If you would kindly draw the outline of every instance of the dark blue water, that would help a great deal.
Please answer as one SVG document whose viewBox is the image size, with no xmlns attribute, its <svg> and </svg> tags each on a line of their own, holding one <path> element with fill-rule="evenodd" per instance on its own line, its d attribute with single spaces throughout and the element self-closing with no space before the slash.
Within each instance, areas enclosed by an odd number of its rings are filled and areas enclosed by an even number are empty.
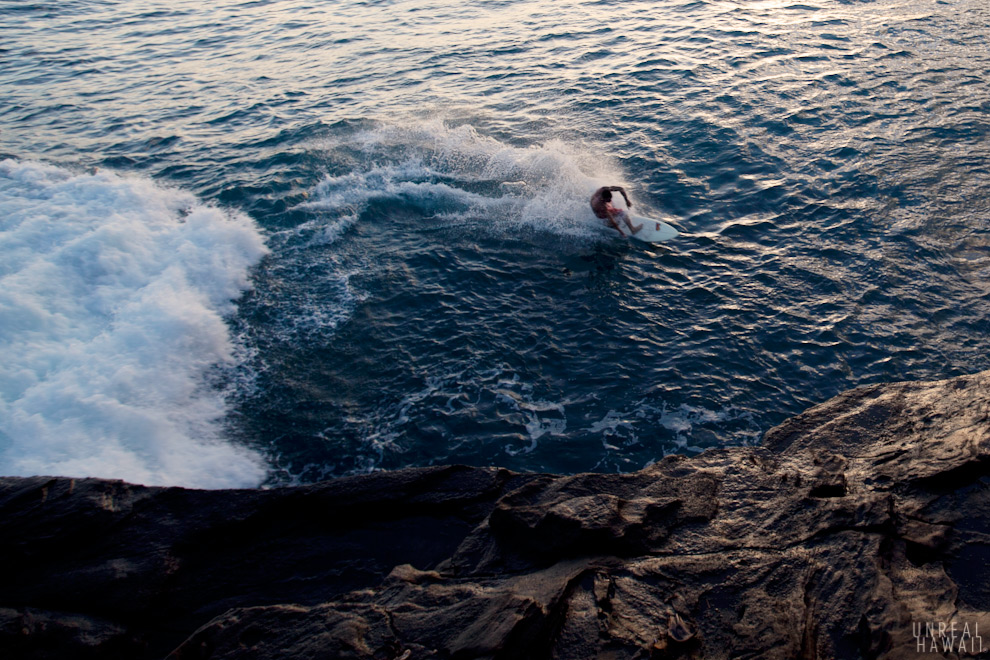
<svg viewBox="0 0 990 660">
<path fill-rule="evenodd" d="M 0 473 L 73 473 L 205 486 L 298 482 L 369 470 L 452 462 L 558 472 L 635 470 L 669 453 L 758 442 L 767 428 L 850 387 L 875 382 L 948 377 L 987 368 L 990 258 L 990 50 L 987 39 L 990 11 L 982 0 L 567 2 L 295 2 L 27 2 L 0 0 L 0 154 L 8 158 L 0 170 L 1 271 Z M 593 189 L 604 184 L 623 184 L 641 213 L 667 218 L 683 232 L 676 241 L 655 246 L 621 240 L 600 226 L 586 204 Z"/>
</svg>

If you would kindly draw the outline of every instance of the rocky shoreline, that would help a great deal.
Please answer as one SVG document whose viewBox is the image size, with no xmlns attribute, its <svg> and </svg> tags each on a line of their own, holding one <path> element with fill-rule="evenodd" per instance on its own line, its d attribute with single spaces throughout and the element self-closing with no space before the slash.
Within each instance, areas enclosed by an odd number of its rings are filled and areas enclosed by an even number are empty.
<svg viewBox="0 0 990 660">
<path fill-rule="evenodd" d="M 823 658 L 990 657 L 990 589 L 990 371 L 943 381 L 869 386 L 849 391 L 768 431 L 761 447 L 711 450 L 695 457 L 671 456 L 637 473 L 560 476 L 458 466 L 410 469 L 274 490 L 207 491 L 143 487 L 116 481 L 40 477 L 0 479 L 0 647 L 3 658 L 155 658 L 192 659 L 437 658 Z"/>
</svg>

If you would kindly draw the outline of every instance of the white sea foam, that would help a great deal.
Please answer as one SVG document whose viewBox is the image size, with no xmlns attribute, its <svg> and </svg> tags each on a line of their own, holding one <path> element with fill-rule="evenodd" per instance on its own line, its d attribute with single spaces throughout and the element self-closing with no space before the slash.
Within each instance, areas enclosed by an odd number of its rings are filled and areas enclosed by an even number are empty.
<svg viewBox="0 0 990 660">
<path fill-rule="evenodd" d="M 513 373 L 511 378 L 501 378 L 497 384 L 497 399 L 503 406 L 523 416 L 526 433 L 529 439 L 529 445 L 520 447 L 506 446 L 502 449 L 509 455 L 514 456 L 535 451 L 541 438 L 545 436 L 563 435 L 567 428 L 566 410 L 564 404 L 534 398 L 532 385 L 520 381 L 518 375 Z"/>
<path fill-rule="evenodd" d="M 223 317 L 233 311 L 233 302 L 248 285 L 248 271 L 268 250 L 258 229 L 248 217 L 201 204 L 191 194 L 157 185 L 148 179 L 122 177 L 111 173 L 77 174 L 46 164 L 8 160 L 0 162 L 0 399 L 0 475 L 46 474 L 119 478 L 138 483 L 212 488 L 259 485 L 266 471 L 259 456 L 224 441 L 220 424 L 226 413 L 223 395 L 206 383 L 209 370 L 234 361 L 234 347 Z"/>
<path fill-rule="evenodd" d="M 329 151 L 344 149 L 361 151 L 366 167 L 341 175 L 329 176 L 313 191 L 312 200 L 302 205 L 311 210 L 360 212 L 369 202 L 386 199 L 401 199 L 431 207 L 434 215 L 454 223 L 473 221 L 497 231 L 516 231 L 527 228 L 563 236 L 599 237 L 602 227 L 591 212 L 587 200 L 600 185 L 620 183 L 624 177 L 616 163 L 609 157 L 585 146 L 556 139 L 529 146 L 510 145 L 478 133 L 471 125 L 451 126 L 441 120 L 412 120 L 368 129 L 320 146 Z"/>
<path fill-rule="evenodd" d="M 399 164 L 374 164 L 367 170 L 339 176 L 328 176 L 315 188 L 313 201 L 304 203 L 299 207 L 314 210 L 349 210 L 360 209 L 373 200 L 402 198 L 429 201 L 452 200 L 466 205 L 490 202 L 488 198 L 462 190 L 444 183 L 436 183 L 428 180 L 440 176 L 419 161 L 409 161 Z"/>
</svg>

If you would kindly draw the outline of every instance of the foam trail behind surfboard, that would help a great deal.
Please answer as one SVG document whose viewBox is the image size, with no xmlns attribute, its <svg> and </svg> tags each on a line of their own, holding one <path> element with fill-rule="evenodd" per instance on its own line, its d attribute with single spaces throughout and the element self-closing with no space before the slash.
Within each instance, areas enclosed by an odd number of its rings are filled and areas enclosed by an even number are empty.
<svg viewBox="0 0 990 660">
<path fill-rule="evenodd" d="M 475 222 L 487 231 L 516 232 L 524 229 L 548 232 L 561 236 L 592 238 L 600 237 L 602 226 L 592 215 L 588 201 L 596 187 L 624 179 L 620 169 L 611 159 L 586 146 L 552 139 L 537 145 L 515 146 L 481 134 L 469 125 L 451 126 L 440 120 L 411 120 L 406 123 L 374 126 L 349 135 L 337 136 L 322 148 L 331 153 L 353 154 L 360 151 L 359 166 L 346 173 L 329 175 L 313 192 L 312 199 L 301 207 L 311 210 L 338 211 L 350 209 L 358 212 L 370 202 L 393 199 L 422 204 L 424 212 L 456 222 Z"/>
</svg>

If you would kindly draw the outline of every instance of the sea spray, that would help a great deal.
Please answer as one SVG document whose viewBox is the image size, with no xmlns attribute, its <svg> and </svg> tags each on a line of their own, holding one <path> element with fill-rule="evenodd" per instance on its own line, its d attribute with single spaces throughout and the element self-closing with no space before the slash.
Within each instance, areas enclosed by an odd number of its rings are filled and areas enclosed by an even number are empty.
<svg viewBox="0 0 990 660">
<path fill-rule="evenodd" d="M 602 225 L 593 217 L 587 200 L 598 186 L 624 182 L 625 176 L 614 159 L 592 147 L 551 138 L 542 143 L 520 146 L 480 134 L 472 125 L 453 125 L 438 119 L 413 119 L 377 124 L 313 145 L 333 161 L 361 163 L 349 171 L 328 173 L 301 208 L 318 212 L 359 213 L 374 201 L 400 201 L 452 223 L 474 222 L 480 230 L 501 232 L 536 231 L 562 236 L 596 239 L 601 236 Z"/>
</svg>

